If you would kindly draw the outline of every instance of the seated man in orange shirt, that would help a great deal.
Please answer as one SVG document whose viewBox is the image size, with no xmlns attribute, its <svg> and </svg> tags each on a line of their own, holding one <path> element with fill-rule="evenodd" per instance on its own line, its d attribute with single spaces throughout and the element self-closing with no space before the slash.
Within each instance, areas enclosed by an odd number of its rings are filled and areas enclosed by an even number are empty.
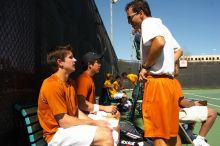
<svg viewBox="0 0 220 146">
<path fill-rule="evenodd" d="M 38 117 L 40 124 L 43 129 L 43 134 L 44 138 L 48 144 L 48 146 L 60 146 L 75 145 L 79 146 L 92 145 L 109 145 L 113 146 L 114 142 L 113 143 L 112 130 L 108 122 L 101 120 L 93 120 L 79 110 L 78 105 L 74 84 L 72 80 L 69 77 L 70 74 L 75 71 L 75 64 L 76 60 L 73 55 L 71 45 L 61 46 L 54 48 L 48 53 L 47 58 L 47 63 L 54 69 L 54 73 L 51 76 L 44 80 L 40 90 L 38 101 Z M 83 131 L 87 131 L 82 134 L 78 134 Z"/>
<path fill-rule="evenodd" d="M 87 108 L 82 110 L 87 112 L 91 112 L 94 110 L 99 109 L 100 111 L 104 111 L 108 113 L 112 113 L 114 116 L 116 112 L 117 114 L 117 108 L 114 106 L 104 106 L 95 104 L 95 85 L 93 80 L 93 76 L 98 73 L 99 73 L 101 66 L 101 60 L 102 56 L 93 52 L 87 52 L 82 58 L 82 62 L 83 73 L 78 76 L 76 80 L 77 88 L 77 93 L 78 99 L 80 102 L 80 108 Z M 86 104 L 86 106 L 81 106 L 81 104 Z"/>
<path fill-rule="evenodd" d="M 117 110 L 117 107 L 112 105 L 110 106 L 106 106 L 95 104 L 95 85 L 93 80 L 93 76 L 98 73 L 99 73 L 101 66 L 101 60 L 102 56 L 93 52 L 87 52 L 82 58 L 82 67 L 84 71 L 76 80 L 77 88 L 77 93 L 79 104 L 79 108 L 83 111 L 91 114 L 87 115 L 93 119 L 103 119 L 109 121 L 112 127 L 115 127 L 118 133 L 120 131 L 118 124 L 120 116 L 120 114 Z M 118 140 L 118 135 L 117 133 L 113 133 L 115 144 L 117 144 Z"/>
</svg>

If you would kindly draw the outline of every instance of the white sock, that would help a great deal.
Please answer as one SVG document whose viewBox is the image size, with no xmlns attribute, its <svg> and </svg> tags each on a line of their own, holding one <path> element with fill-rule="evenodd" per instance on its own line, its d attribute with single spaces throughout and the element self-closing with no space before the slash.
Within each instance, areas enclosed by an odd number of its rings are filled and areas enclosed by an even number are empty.
<svg viewBox="0 0 220 146">
<path fill-rule="evenodd" d="M 197 138 L 204 140 L 205 140 L 205 137 L 198 135 Z"/>
</svg>

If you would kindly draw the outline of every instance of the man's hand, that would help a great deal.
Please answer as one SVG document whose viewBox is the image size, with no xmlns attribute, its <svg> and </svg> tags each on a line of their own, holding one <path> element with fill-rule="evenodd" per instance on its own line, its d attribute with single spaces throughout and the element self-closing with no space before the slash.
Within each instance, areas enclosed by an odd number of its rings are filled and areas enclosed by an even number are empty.
<svg viewBox="0 0 220 146">
<path fill-rule="evenodd" d="M 117 111 L 117 107 L 113 105 L 109 105 L 111 106 L 104 106 L 104 110 L 105 112 L 115 114 Z"/>
<path fill-rule="evenodd" d="M 139 73 L 139 80 L 142 81 L 147 80 L 147 76 L 146 78 L 148 71 L 145 69 L 143 67 Z"/>
<path fill-rule="evenodd" d="M 112 114 L 113 118 L 120 119 L 120 113 L 117 109 L 117 112 Z"/>
</svg>

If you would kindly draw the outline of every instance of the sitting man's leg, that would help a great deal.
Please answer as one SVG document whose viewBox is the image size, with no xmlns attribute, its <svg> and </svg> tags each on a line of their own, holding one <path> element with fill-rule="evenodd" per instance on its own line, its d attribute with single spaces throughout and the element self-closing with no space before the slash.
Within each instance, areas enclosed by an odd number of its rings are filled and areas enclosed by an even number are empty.
<svg viewBox="0 0 220 146">
<path fill-rule="evenodd" d="M 112 130 L 111 134 L 112 133 L 111 137 L 113 137 L 114 145 L 117 145 L 119 141 L 120 137 L 120 127 L 119 123 L 120 117 L 120 113 L 118 112 L 113 115 L 111 113 L 107 113 L 103 111 L 99 111 L 95 114 L 90 114 L 88 115 L 91 119 L 96 120 L 103 120 L 108 121 L 110 125 L 109 126 Z"/>
<path fill-rule="evenodd" d="M 112 131 L 110 129 L 106 128 L 104 128 L 98 127 L 96 131 L 96 132 L 93 143 L 91 144 L 93 145 L 108 146 L 113 146 L 114 144 L 114 143 L 113 139 L 111 135 L 112 135 Z"/>
<path fill-rule="evenodd" d="M 217 111 L 215 109 L 209 108 L 208 109 L 208 115 L 207 120 L 202 122 L 202 124 L 201 128 L 199 132 L 199 135 L 205 137 L 206 136 L 208 132 L 211 128 L 215 121 L 217 116 Z"/>
<path fill-rule="evenodd" d="M 177 137 L 173 137 L 168 140 L 160 138 L 155 138 L 153 141 L 153 145 L 158 146 L 181 146 L 181 140 L 179 136 L 179 134 Z"/>
<path fill-rule="evenodd" d="M 112 129 L 108 128 L 94 126 L 86 125 L 80 125 L 78 126 L 74 126 L 67 128 L 59 128 L 58 130 L 52 139 L 48 144 L 48 146 L 60 146 L 75 145 L 79 146 L 92 145 L 98 145 L 109 146 L 113 146 L 114 144 L 112 136 Z M 82 135 L 82 131 L 84 131 L 83 133 Z"/>
<path fill-rule="evenodd" d="M 193 106 L 189 108 L 185 108 L 182 110 L 186 113 L 185 114 L 184 116 L 183 113 L 181 118 L 180 116 L 180 120 L 185 121 L 191 121 L 202 122 L 202 125 L 200 129 L 199 134 L 196 139 L 193 140 L 193 142 L 195 145 L 196 146 L 200 144 L 205 145 L 203 146 L 208 146 L 210 145 L 205 142 L 205 137 L 212 126 L 216 118 L 217 114 L 217 113 L 214 109 L 208 108 L 206 107 L 208 106 Z M 180 113 L 182 113 L 181 111 Z"/>
</svg>

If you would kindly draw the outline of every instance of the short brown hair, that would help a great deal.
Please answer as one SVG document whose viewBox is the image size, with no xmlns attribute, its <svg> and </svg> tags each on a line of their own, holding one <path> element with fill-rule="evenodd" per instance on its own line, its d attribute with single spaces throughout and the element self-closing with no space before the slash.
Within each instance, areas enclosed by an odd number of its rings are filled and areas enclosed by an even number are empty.
<svg viewBox="0 0 220 146">
<path fill-rule="evenodd" d="M 72 52 L 72 48 L 70 44 L 62 46 L 57 46 L 48 51 L 47 58 L 47 64 L 51 66 L 54 71 L 57 71 L 58 70 L 58 66 L 57 61 L 59 59 L 63 61 L 64 61 L 64 60 L 66 56 L 69 52 Z"/>
</svg>

